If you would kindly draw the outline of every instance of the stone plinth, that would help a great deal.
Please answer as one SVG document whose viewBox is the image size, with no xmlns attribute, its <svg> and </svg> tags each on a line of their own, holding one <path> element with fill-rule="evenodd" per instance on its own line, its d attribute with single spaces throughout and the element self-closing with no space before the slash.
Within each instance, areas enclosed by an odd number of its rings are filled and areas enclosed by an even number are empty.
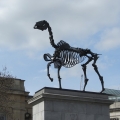
<svg viewBox="0 0 120 120">
<path fill-rule="evenodd" d="M 109 113 L 109 105 L 112 104 L 112 101 L 108 100 L 108 95 L 106 94 L 97 93 L 93 92 L 85 92 L 73 90 L 69 90 L 63 89 L 62 90 L 55 88 L 50 88 L 46 87 L 36 92 L 33 98 L 32 98 L 27 102 L 33 106 L 33 120 L 110 120 Z"/>
</svg>

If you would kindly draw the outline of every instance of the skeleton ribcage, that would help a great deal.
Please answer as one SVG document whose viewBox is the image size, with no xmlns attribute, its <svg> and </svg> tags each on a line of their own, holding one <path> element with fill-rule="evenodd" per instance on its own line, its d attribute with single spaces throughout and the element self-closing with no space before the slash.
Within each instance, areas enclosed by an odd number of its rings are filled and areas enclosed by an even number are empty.
<svg viewBox="0 0 120 120">
<path fill-rule="evenodd" d="M 60 53 L 60 56 L 59 56 L 62 60 L 62 65 L 67 68 L 68 68 L 72 67 L 81 62 L 84 61 L 85 57 L 85 56 L 80 57 L 80 54 L 76 52 L 66 50 L 62 50 Z"/>
<path fill-rule="evenodd" d="M 62 60 L 62 65 L 67 68 L 68 68 L 72 67 L 81 62 L 84 61 L 85 57 L 85 56 L 80 57 L 80 51 L 78 47 L 78 52 L 75 52 L 71 50 L 68 50 L 64 49 L 66 50 L 61 50 L 59 54 L 59 56 Z M 62 46 L 65 46 L 70 47 L 69 44 L 61 40 L 57 45 L 58 46 L 62 48 Z"/>
</svg>

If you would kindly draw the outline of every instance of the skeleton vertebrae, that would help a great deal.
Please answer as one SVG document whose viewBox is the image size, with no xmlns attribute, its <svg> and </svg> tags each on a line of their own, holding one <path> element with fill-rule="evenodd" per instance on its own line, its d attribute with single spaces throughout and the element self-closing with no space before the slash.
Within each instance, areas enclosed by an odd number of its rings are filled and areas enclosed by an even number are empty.
<svg viewBox="0 0 120 120">
<path fill-rule="evenodd" d="M 67 43 L 62 40 L 56 45 L 54 42 L 52 31 L 51 27 L 50 27 L 48 22 L 44 20 L 43 21 L 37 22 L 34 27 L 36 29 L 42 30 L 46 30 L 48 28 L 50 42 L 53 48 L 54 46 L 55 50 L 55 51 L 52 57 L 49 53 L 45 54 L 44 53 L 44 57 L 45 61 L 50 61 L 47 65 L 47 74 L 50 80 L 53 81 L 53 78 L 51 78 L 49 72 L 49 68 L 52 63 L 54 63 L 56 69 L 57 67 L 58 71 L 58 77 L 60 89 L 62 88 L 61 86 L 61 82 L 60 73 L 59 73 L 62 66 L 66 67 L 67 68 L 73 67 L 74 66 L 79 63 L 84 61 L 85 58 L 88 58 L 88 61 L 85 63 L 81 65 L 84 73 L 85 79 L 84 89 L 83 89 L 84 91 L 88 81 L 86 73 L 86 65 L 93 60 L 93 64 L 91 65 L 95 68 L 94 69 L 98 76 L 101 82 L 102 88 L 102 89 L 101 93 L 104 89 L 104 83 L 103 78 L 100 74 L 97 67 L 96 62 L 99 57 L 97 56 L 100 55 L 92 52 L 90 52 L 92 51 L 88 49 L 76 48 L 72 47 Z"/>
</svg>

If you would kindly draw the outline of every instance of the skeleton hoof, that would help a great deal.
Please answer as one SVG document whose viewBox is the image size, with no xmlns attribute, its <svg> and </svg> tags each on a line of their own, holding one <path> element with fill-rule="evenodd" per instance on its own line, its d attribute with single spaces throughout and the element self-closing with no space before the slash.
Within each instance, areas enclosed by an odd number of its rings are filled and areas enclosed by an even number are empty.
<svg viewBox="0 0 120 120">
<path fill-rule="evenodd" d="M 51 82 L 53 82 L 53 78 L 50 78 Z"/>
<path fill-rule="evenodd" d="M 104 87 L 100 93 L 102 93 L 105 89 Z"/>
<path fill-rule="evenodd" d="M 62 87 L 61 87 L 58 89 L 62 89 Z"/>
<path fill-rule="evenodd" d="M 48 74 L 48 76 L 51 81 L 52 82 L 53 82 L 53 78 L 50 77 L 50 74 Z"/>
</svg>

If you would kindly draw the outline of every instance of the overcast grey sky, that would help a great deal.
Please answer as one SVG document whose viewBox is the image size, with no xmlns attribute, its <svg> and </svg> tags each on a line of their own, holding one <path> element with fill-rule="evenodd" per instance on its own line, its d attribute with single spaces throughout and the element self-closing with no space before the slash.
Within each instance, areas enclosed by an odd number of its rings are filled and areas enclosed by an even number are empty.
<svg viewBox="0 0 120 120">
<path fill-rule="evenodd" d="M 119 70 L 120 64 L 119 58 L 120 58 L 120 6 L 120 0 L 71 0 L 67 1 L 59 0 L 22 0 L 0 0 L 0 49 L 1 59 L 0 66 L 2 71 L 2 67 L 6 66 L 11 73 L 18 78 L 26 80 L 25 85 L 26 90 L 32 92 L 29 94 L 34 94 L 34 92 L 46 86 L 49 87 L 59 87 L 57 77 L 57 73 L 53 66 L 52 66 L 50 70 L 51 74 L 54 78 L 54 82 L 52 84 L 46 75 L 46 66 L 47 64 L 42 57 L 44 53 L 48 53 L 53 54 L 54 50 L 50 44 L 48 30 L 44 31 L 34 30 L 33 27 L 35 23 L 41 20 L 47 20 L 52 28 L 54 39 L 56 44 L 59 40 L 63 40 L 69 43 L 71 46 L 83 48 L 89 48 L 93 52 L 102 54 L 98 60 L 97 64 L 100 72 L 104 79 L 106 88 L 111 88 L 120 89 L 120 74 Z M 62 84 L 63 88 L 70 89 L 80 89 L 80 84 L 81 76 L 83 73 L 80 63 L 74 67 L 70 69 L 62 68 L 61 70 Z M 97 75 L 90 64 L 87 68 L 88 75 L 89 81 L 86 90 L 93 91 L 101 91 L 101 85 L 99 79 Z"/>
</svg>

